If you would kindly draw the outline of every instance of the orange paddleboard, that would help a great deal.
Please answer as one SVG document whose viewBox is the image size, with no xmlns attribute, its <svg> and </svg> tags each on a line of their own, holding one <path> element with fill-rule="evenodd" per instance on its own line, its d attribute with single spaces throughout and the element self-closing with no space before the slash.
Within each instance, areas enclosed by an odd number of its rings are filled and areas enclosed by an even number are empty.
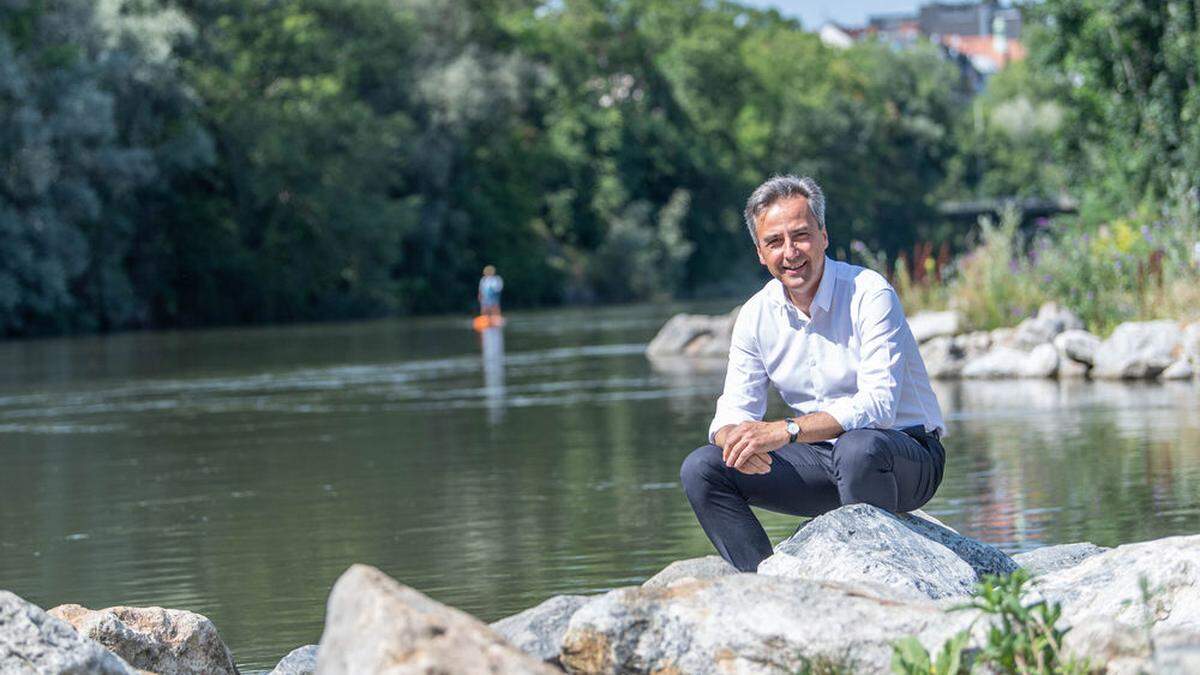
<svg viewBox="0 0 1200 675">
<path fill-rule="evenodd" d="M 501 317 L 494 317 L 485 315 L 475 316 L 473 323 L 473 328 L 477 331 L 483 331 L 489 328 L 502 326 L 505 320 Z"/>
</svg>

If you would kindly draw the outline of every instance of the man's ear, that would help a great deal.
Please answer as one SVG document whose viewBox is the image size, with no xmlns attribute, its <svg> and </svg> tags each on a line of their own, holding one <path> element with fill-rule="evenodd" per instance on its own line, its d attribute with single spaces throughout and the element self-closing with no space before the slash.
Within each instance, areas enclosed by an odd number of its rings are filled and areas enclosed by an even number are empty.
<svg viewBox="0 0 1200 675">
<path fill-rule="evenodd" d="M 761 248 L 756 244 L 755 248 L 760 264 L 766 266 L 767 262 L 764 257 L 762 253 Z"/>
</svg>

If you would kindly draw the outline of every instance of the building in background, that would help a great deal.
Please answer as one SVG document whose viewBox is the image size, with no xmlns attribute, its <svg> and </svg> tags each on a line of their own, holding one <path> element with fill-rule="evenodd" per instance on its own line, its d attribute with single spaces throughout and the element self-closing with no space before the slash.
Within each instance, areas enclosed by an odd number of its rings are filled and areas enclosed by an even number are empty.
<svg viewBox="0 0 1200 675">
<path fill-rule="evenodd" d="M 849 27 L 828 23 L 821 27 L 819 34 L 824 43 L 836 47 L 846 47 L 861 39 L 875 39 L 898 49 L 908 48 L 923 38 L 939 46 L 947 58 L 955 62 L 962 72 L 965 86 L 973 92 L 981 89 L 988 77 L 1011 63 L 1024 59 L 1027 53 L 1021 42 L 1022 18 L 1019 7 L 1002 6 L 998 0 L 986 0 L 979 2 L 962 4 L 937 2 L 921 6 L 915 15 L 891 14 L 871 16 L 865 27 Z"/>
</svg>

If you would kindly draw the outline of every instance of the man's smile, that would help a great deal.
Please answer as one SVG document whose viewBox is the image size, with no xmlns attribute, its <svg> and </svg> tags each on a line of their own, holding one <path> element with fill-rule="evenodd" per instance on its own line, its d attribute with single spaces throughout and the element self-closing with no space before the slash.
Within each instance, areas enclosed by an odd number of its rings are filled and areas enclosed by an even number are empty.
<svg viewBox="0 0 1200 675">
<path fill-rule="evenodd" d="M 791 277 L 797 277 L 801 275 L 801 273 L 805 271 L 807 267 L 807 261 L 802 261 L 792 264 L 785 264 L 781 266 L 781 268 L 785 275 Z"/>
</svg>

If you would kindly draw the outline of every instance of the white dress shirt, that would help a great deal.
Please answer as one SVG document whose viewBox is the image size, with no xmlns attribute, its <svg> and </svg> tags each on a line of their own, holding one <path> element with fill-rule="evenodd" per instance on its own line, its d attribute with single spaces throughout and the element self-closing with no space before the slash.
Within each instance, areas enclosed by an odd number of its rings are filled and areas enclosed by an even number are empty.
<svg viewBox="0 0 1200 675">
<path fill-rule="evenodd" d="M 835 418 L 845 431 L 861 428 L 904 428 L 921 424 L 927 431 L 945 432 L 942 415 L 921 357 L 895 291 L 879 273 L 863 268 L 825 258 L 823 274 L 808 317 L 787 299 L 783 285 L 774 278 L 742 306 L 733 329 L 725 385 L 707 436 L 712 443 L 716 432 L 726 425 L 762 419 L 766 411 L 768 383 L 775 387 L 796 416 L 823 411 Z"/>
</svg>

